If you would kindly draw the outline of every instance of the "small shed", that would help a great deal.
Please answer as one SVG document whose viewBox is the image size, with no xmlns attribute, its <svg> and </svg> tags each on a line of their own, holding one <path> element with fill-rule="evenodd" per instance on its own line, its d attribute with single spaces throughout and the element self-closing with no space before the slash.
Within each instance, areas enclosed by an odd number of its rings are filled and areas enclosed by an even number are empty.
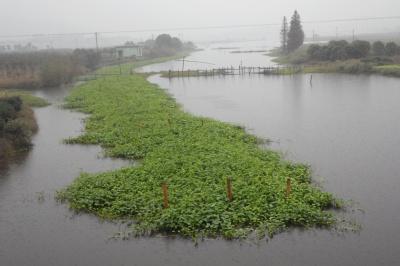
<svg viewBox="0 0 400 266">
<path fill-rule="evenodd" d="M 115 57 L 118 58 L 125 58 L 138 57 L 142 57 L 143 55 L 143 47 L 138 45 L 123 45 L 125 46 L 121 46 L 115 47 Z"/>
</svg>

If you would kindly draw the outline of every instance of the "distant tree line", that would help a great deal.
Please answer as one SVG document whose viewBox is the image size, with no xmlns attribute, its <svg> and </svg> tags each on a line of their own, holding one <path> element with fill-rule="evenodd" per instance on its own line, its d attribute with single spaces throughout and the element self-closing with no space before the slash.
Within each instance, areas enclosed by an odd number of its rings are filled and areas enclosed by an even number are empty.
<svg viewBox="0 0 400 266">
<path fill-rule="evenodd" d="M 148 40 L 144 42 L 144 56 L 152 58 L 156 57 L 165 56 L 169 56 L 174 55 L 181 52 L 194 50 L 197 47 L 191 42 L 182 42 L 179 38 L 170 36 L 169 34 L 162 34 L 157 36 L 155 40 Z"/>
<path fill-rule="evenodd" d="M 27 52 L 36 51 L 39 49 L 35 46 L 31 44 L 33 43 L 26 43 L 28 44 L 23 44 L 5 45 L 0 45 L 0 53 L 11 52 Z"/>
<path fill-rule="evenodd" d="M 115 48 L 105 48 L 98 52 L 93 49 L 55 50 L 46 50 L 26 52 L 12 52 L 0 53 L 0 88 L 23 88 L 46 87 L 55 87 L 69 82 L 75 77 L 93 71 L 101 65 L 114 64 L 118 61 L 112 55 Z M 161 34 L 154 40 L 148 40 L 142 44 L 143 48 L 143 58 L 152 58 L 164 56 L 169 56 L 186 51 L 192 51 L 197 47 L 191 42 L 182 42 L 179 38 L 171 36 L 167 34 Z M 127 60 L 135 60 L 135 58 L 128 58 Z M 122 63 L 119 59 L 118 63 Z"/>
<path fill-rule="evenodd" d="M 281 36 L 281 52 L 284 54 L 290 53 L 294 51 L 300 47 L 304 42 L 305 35 L 303 29 L 302 30 L 301 19 L 299 14 L 296 9 L 291 17 L 290 26 L 288 25 L 286 17 L 284 17 L 280 34 Z"/>
<path fill-rule="evenodd" d="M 392 42 L 384 43 L 380 41 L 377 41 L 372 44 L 368 41 L 356 40 L 350 43 L 344 40 L 339 41 L 331 41 L 326 45 L 313 44 L 308 47 L 307 54 L 311 60 L 326 61 L 331 61 L 353 59 L 357 59 L 364 58 L 370 55 L 377 56 L 394 56 L 400 54 L 400 47 L 396 43 Z"/>
</svg>

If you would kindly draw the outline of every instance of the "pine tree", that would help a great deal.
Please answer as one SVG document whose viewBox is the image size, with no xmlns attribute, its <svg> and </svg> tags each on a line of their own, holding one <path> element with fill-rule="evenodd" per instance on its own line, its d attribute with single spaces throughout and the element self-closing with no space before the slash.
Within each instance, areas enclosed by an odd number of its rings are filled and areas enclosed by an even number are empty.
<svg viewBox="0 0 400 266">
<path fill-rule="evenodd" d="M 300 16 L 297 11 L 296 9 L 291 19 L 290 26 L 290 28 L 288 34 L 287 48 L 288 52 L 292 52 L 297 49 L 303 44 L 304 40 L 304 34 L 301 23 Z"/>
<path fill-rule="evenodd" d="M 280 34 L 281 38 L 281 49 L 282 53 L 286 54 L 287 52 L 288 33 L 288 25 L 287 20 L 285 15 L 283 18 L 282 26 Z"/>
</svg>

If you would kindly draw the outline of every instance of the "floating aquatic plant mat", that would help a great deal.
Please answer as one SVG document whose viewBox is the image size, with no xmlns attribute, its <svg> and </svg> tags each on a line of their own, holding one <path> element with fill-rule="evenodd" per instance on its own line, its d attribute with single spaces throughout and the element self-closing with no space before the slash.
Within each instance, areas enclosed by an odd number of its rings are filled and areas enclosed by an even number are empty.
<svg viewBox="0 0 400 266">
<path fill-rule="evenodd" d="M 282 159 L 279 153 L 261 148 L 258 138 L 249 134 L 241 127 L 207 118 L 198 117 L 183 111 L 175 101 L 166 92 L 139 75 L 109 77 L 91 81 L 74 89 L 67 99 L 67 106 L 91 114 L 87 120 L 84 134 L 66 142 L 73 143 L 101 145 L 109 156 L 141 161 L 139 165 L 100 174 L 83 174 L 64 190 L 59 193 L 59 197 L 69 202 L 70 207 L 78 211 L 92 213 L 105 218 L 128 218 L 135 221 L 134 230 L 139 235 L 162 233 L 191 237 L 205 236 L 210 237 L 222 236 L 227 239 L 245 237 L 251 232 L 258 232 L 262 237 L 266 232 L 270 235 L 292 226 L 311 227 L 328 227 L 336 224 L 336 218 L 328 209 L 337 206 L 338 202 L 331 194 L 322 191 L 311 183 L 309 166 L 289 162 Z"/>
</svg>

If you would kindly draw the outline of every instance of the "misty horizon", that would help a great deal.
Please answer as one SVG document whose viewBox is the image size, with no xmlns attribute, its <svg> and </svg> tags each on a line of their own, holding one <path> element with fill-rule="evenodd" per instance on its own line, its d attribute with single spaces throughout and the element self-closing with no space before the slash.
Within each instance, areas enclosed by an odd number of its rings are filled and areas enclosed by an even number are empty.
<svg viewBox="0 0 400 266">
<path fill-rule="evenodd" d="M 100 1 L 59 1 L 39 0 L 35 1 L 18 0 L 5 2 L 5 7 L 0 12 L 0 22 L 9 27 L 4 27 L 0 32 L 0 43 L 24 43 L 31 42 L 43 47 L 65 48 L 90 47 L 93 43 L 93 32 L 108 32 L 101 34 L 100 41 L 103 47 L 117 44 L 126 41 L 133 41 L 138 42 L 153 38 L 161 33 L 168 33 L 184 40 L 197 42 L 267 40 L 278 42 L 279 38 L 278 32 L 283 15 L 290 18 L 294 10 L 298 10 L 302 20 L 306 37 L 310 37 L 315 34 L 321 36 L 349 36 L 354 32 L 358 35 L 373 33 L 391 33 L 396 35 L 400 30 L 400 18 L 396 12 L 400 7 L 400 2 L 391 0 L 381 1 L 355 1 L 349 2 L 341 0 L 333 2 L 312 0 L 300 4 L 294 0 L 276 1 L 266 1 L 250 0 L 244 5 L 242 1 L 212 1 L 208 0 L 200 2 L 191 0 L 183 2 L 175 0 L 167 1 L 152 0 L 144 2 L 130 2 L 121 0 L 111 1 L 106 0 Z M 374 18 L 378 17 L 391 17 L 387 19 L 378 19 L 354 21 L 336 21 L 346 19 Z M 46 36 L 46 34 L 61 34 L 53 36 Z M 38 36 L 20 36 L 38 34 Z M 123 31 L 139 31 L 128 33 Z"/>
</svg>

